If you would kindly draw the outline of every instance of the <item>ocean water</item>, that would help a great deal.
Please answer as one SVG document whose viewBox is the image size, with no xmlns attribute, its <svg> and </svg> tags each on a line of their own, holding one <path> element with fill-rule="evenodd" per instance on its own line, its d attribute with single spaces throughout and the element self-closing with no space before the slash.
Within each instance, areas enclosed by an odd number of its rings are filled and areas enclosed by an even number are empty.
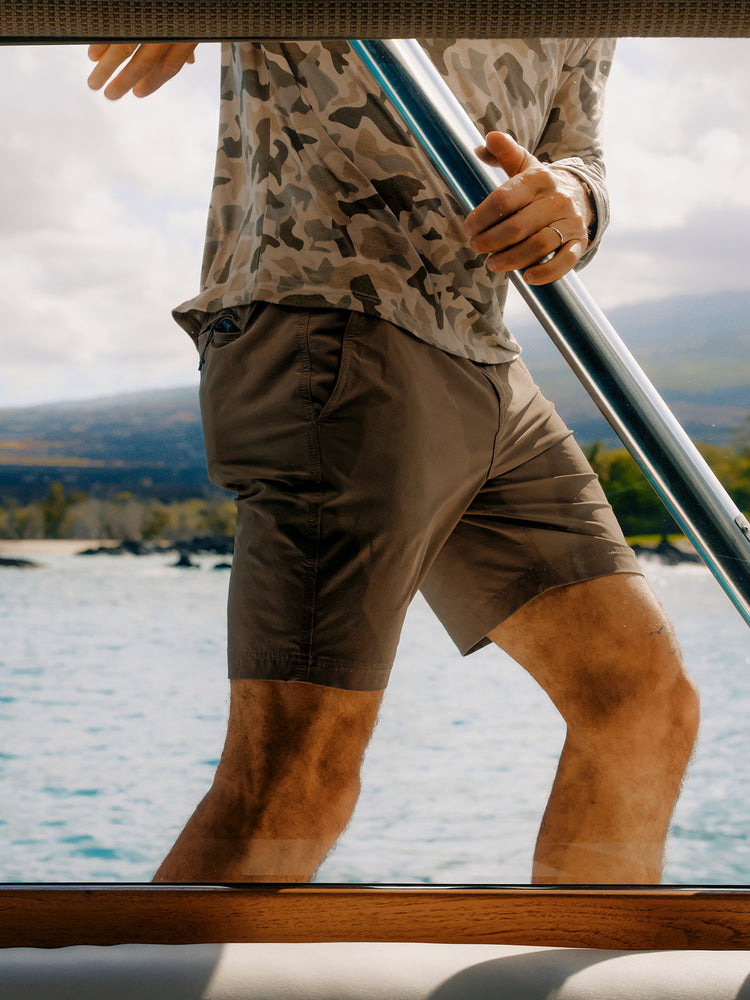
<svg viewBox="0 0 750 1000">
<path fill-rule="evenodd" d="M 174 569 L 175 555 L 81 557 L 53 550 L 35 557 L 41 566 L 31 570 L 0 568 L 0 882 L 147 882 L 210 780 L 223 742 L 228 690 L 224 666 L 226 571 L 214 569 L 216 558 L 202 558 L 197 570 Z M 534 841 L 563 739 L 563 725 L 543 693 L 514 662 L 492 648 L 462 659 L 419 598 L 408 616 L 392 678 L 365 763 L 361 798 L 350 826 L 317 875 L 321 882 L 527 883 Z M 750 632 L 729 601 L 703 566 L 668 567 L 646 559 L 643 567 L 676 624 L 688 665 L 702 692 L 703 718 L 700 742 L 673 821 L 664 881 L 679 884 L 750 884 Z"/>
</svg>

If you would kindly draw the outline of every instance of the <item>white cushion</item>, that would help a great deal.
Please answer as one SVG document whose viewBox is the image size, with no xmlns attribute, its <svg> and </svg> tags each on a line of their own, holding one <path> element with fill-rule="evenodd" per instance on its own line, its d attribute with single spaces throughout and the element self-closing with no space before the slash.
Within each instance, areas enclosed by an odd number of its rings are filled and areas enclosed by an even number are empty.
<svg viewBox="0 0 750 1000">
<path fill-rule="evenodd" d="M 534 947 L 392 943 L 154 945 L 80 946 L 46 950 L 15 948 L 0 950 L 0 1000 L 279 1000 L 552 1000 L 740 1000 L 750 998 L 750 951 L 687 951 L 627 952 Z"/>
</svg>

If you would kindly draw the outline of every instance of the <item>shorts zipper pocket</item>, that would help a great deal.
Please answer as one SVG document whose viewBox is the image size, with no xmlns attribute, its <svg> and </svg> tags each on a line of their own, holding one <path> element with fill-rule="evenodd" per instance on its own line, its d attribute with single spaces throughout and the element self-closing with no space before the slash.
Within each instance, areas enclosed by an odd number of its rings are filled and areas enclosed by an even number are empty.
<svg viewBox="0 0 750 1000">
<path fill-rule="evenodd" d="M 201 352 L 199 360 L 198 371 L 201 371 L 206 361 L 207 353 L 210 346 L 214 339 L 216 333 L 239 333 L 239 329 L 230 315 L 226 315 L 219 318 L 209 329 L 208 336 Z"/>
</svg>

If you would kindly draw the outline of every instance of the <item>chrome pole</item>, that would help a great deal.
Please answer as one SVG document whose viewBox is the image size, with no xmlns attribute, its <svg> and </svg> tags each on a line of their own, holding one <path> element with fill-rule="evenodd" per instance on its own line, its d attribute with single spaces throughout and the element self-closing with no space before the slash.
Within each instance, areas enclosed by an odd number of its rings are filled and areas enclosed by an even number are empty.
<svg viewBox="0 0 750 1000">
<path fill-rule="evenodd" d="M 629 451 L 749 626 L 750 622 L 750 526 L 600 309 L 574 273 L 546 286 L 528 286 L 517 271 L 510 276 L 513 283 Z M 417 41 L 408 40 L 350 41 L 409 129 L 466 209 L 470 211 L 506 178 L 503 172 L 480 162 L 474 150 L 484 139 Z"/>
</svg>

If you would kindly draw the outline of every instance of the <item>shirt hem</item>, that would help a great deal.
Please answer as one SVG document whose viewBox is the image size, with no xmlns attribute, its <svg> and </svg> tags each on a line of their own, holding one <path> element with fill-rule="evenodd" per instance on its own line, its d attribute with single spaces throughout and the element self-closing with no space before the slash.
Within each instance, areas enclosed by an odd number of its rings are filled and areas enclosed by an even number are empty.
<svg viewBox="0 0 750 1000">
<path fill-rule="evenodd" d="M 342 308 L 350 311 L 373 316 L 386 321 L 418 339 L 450 355 L 466 359 L 478 364 L 502 364 L 516 360 L 522 355 L 522 347 L 508 334 L 507 344 L 487 345 L 473 345 L 457 339 L 466 349 L 462 351 L 444 344 L 411 318 L 383 308 L 380 300 L 359 296 L 356 300 L 341 304 L 341 293 L 331 289 L 327 291 L 314 290 L 281 295 L 273 289 L 256 288 L 241 299 L 228 303 L 219 298 L 211 298 L 204 308 L 196 305 L 205 295 L 201 295 L 174 308 L 171 313 L 175 321 L 196 342 L 199 335 L 213 316 L 220 312 L 248 306 L 257 300 L 299 308 Z"/>
</svg>

